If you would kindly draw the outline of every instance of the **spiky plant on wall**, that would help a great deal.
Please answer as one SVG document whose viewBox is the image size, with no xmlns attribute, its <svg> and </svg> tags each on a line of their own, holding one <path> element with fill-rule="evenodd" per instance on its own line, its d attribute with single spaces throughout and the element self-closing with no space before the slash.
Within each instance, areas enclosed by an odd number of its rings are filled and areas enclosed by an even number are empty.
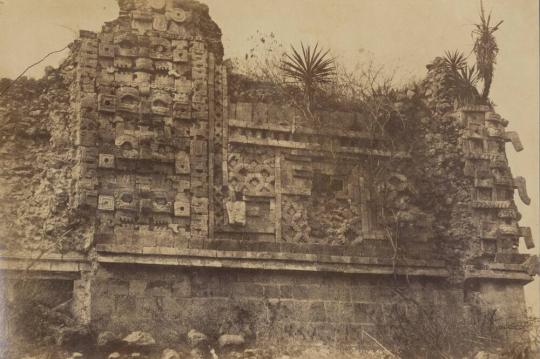
<svg viewBox="0 0 540 359">
<path fill-rule="evenodd" d="M 475 40 L 473 50 L 476 56 L 476 60 L 479 77 L 483 82 L 482 99 L 487 102 L 494 74 L 494 67 L 496 63 L 496 58 L 499 50 L 494 32 L 498 30 L 503 21 L 499 21 L 496 25 L 492 26 L 491 23 L 491 13 L 486 16 L 483 4 L 481 1 L 480 23 L 475 25 L 476 27 L 473 34 Z"/>
<path fill-rule="evenodd" d="M 453 97 L 457 100 L 458 105 L 471 104 L 476 103 L 480 97 L 477 87 L 479 80 L 479 73 L 476 65 L 469 66 L 467 63 L 467 58 L 463 53 L 456 50 L 455 52 L 446 51 L 442 64 L 448 77 L 448 88 L 451 92 Z"/>
<path fill-rule="evenodd" d="M 446 51 L 443 61 L 444 66 L 447 71 L 451 73 L 456 73 L 467 65 L 467 57 L 461 52 L 455 50 L 454 52 Z"/>
<path fill-rule="evenodd" d="M 301 53 L 295 47 L 291 46 L 291 53 L 285 53 L 281 64 L 281 68 L 285 76 L 300 84 L 303 88 L 306 108 L 311 111 L 315 89 L 318 85 L 330 82 L 333 74 L 335 73 L 335 59 L 329 56 L 329 50 L 324 51 L 321 47 L 320 49 L 317 44 L 312 48 L 301 43 Z"/>
</svg>

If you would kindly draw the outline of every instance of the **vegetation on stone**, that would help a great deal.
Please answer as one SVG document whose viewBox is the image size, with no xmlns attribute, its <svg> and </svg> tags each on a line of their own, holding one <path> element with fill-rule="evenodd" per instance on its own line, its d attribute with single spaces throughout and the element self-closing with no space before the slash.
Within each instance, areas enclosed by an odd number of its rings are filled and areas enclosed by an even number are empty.
<svg viewBox="0 0 540 359">
<path fill-rule="evenodd" d="M 208 7 L 192 0 L 120 0 L 120 18 L 105 24 L 100 33 L 82 31 L 62 65 L 39 80 L 19 79 L 0 100 L 0 153 L 6 172 L 0 179 L 2 201 L 2 255 L 25 280 L 9 281 L 8 321 L 14 349 L 36 350 L 35 356 L 134 358 L 442 358 L 474 357 L 477 352 L 491 350 L 502 357 L 531 358 L 539 338 L 526 335 L 536 324 L 525 316 L 522 285 L 534 274 L 535 262 L 518 252 L 519 237 L 531 244 L 530 231 L 520 225 L 513 192 L 517 187 L 523 202 L 529 202 L 524 181 L 510 172 L 504 146 L 508 140 L 520 148 L 519 136 L 505 131 L 508 122 L 495 113 L 489 95 L 498 48 L 494 34 L 499 28 L 481 8 L 480 24 L 475 28 L 475 65 L 459 50 L 442 54 L 427 65 L 426 78 L 400 86 L 373 64 L 349 70 L 316 46 L 285 50 L 273 34 L 256 36 L 257 45 L 242 60 L 222 61 L 221 30 L 210 18 Z M 47 346 L 57 353 L 39 353 Z"/>
</svg>

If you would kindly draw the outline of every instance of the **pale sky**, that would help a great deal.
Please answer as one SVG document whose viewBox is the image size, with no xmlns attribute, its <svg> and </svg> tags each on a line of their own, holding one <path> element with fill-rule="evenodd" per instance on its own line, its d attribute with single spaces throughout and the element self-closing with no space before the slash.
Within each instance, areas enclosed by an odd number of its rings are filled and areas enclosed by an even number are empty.
<svg viewBox="0 0 540 359">
<path fill-rule="evenodd" d="M 471 31 L 478 18 L 479 1 L 469 0 L 202 0 L 210 6 L 210 14 L 222 29 L 226 57 L 243 56 L 253 44 L 246 40 L 258 30 L 264 33 L 274 32 L 284 44 L 304 42 L 311 43 L 317 42 L 330 49 L 342 62 L 351 65 L 366 58 L 366 53 L 377 63 L 397 71 L 397 79 L 420 78 L 425 75 L 425 65 L 445 51 L 457 49 L 468 53 L 472 47 Z M 537 0 L 484 0 L 485 8 L 493 11 L 494 20 L 503 19 L 504 23 L 496 34 L 500 49 L 491 97 L 498 106 L 497 111 L 510 122 L 508 130 L 518 131 L 526 150 L 516 154 L 511 145 L 507 145 L 507 151 L 514 176 L 526 176 L 529 194 L 533 201 L 530 207 L 522 205 L 516 193 L 516 201 L 523 216 L 520 225 L 531 226 L 537 247 L 532 253 L 539 252 L 539 93 L 539 12 Z M 79 29 L 99 31 L 103 22 L 116 18 L 118 9 L 115 0 L 2 0 L 0 6 L 0 77 L 16 77 L 24 68 L 49 52 L 60 49 L 76 38 Z M 537 281 L 526 288 L 529 301 L 539 312 L 540 293 Z M 62 55 L 56 56 L 28 73 L 33 76 L 41 76 L 45 65 L 57 65 Z"/>
</svg>

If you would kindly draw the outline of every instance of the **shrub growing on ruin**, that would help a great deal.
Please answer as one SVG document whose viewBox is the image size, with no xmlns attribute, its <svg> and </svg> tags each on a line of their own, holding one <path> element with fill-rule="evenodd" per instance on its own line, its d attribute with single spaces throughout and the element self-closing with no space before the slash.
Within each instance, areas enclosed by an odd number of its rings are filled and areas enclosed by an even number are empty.
<svg viewBox="0 0 540 359">
<path fill-rule="evenodd" d="M 448 82 L 447 84 L 448 90 L 452 92 L 458 103 L 458 105 L 476 104 L 480 98 L 480 97 L 477 87 L 479 80 L 479 73 L 476 65 L 468 66 L 466 58 L 463 53 L 457 51 L 451 52 L 447 51 L 443 59 L 442 66 L 448 75 Z"/>
<path fill-rule="evenodd" d="M 491 13 L 486 16 L 482 2 L 481 1 L 480 19 L 480 23 L 475 25 L 476 29 L 472 32 L 475 39 L 473 50 L 476 56 L 476 60 L 479 76 L 482 80 L 484 84 L 482 95 L 483 100 L 487 102 L 494 75 L 494 68 L 499 50 L 494 34 L 499 28 L 503 21 L 499 21 L 496 25 L 491 25 Z"/>
<path fill-rule="evenodd" d="M 331 78 L 335 71 L 334 58 L 329 57 L 329 50 L 324 51 L 316 44 L 313 49 L 309 45 L 305 46 L 301 43 L 301 52 L 291 45 L 291 53 L 285 53 L 285 58 L 282 60 L 281 69 L 284 72 L 285 76 L 302 85 L 304 94 L 307 111 L 311 111 L 315 87 L 320 84 L 324 84 L 330 82 Z"/>
<path fill-rule="evenodd" d="M 439 306 L 420 303 L 409 297 L 402 295 L 402 303 L 392 306 L 385 312 L 378 313 L 376 317 L 372 318 L 376 324 L 374 333 L 383 346 L 403 359 L 436 358 L 472 358 L 477 353 L 481 351 L 496 353 L 502 358 L 513 359 L 531 359 L 536 358 L 535 350 L 538 346 L 538 321 L 533 319 L 525 320 L 520 319 L 510 320 L 501 320 L 496 309 L 472 306 L 467 310 L 460 312 L 451 311 L 447 308 Z M 529 337 L 527 333 L 534 334 Z"/>
</svg>

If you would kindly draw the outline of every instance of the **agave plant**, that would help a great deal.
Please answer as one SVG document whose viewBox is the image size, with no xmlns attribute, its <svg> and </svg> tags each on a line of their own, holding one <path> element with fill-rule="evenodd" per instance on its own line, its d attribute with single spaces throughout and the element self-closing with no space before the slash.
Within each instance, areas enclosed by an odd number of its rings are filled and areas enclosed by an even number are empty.
<svg viewBox="0 0 540 359">
<path fill-rule="evenodd" d="M 460 104 L 475 102 L 480 96 L 476 87 L 479 80 L 479 73 L 476 66 L 467 66 L 467 58 L 463 53 L 456 51 L 452 52 L 446 51 L 442 64 L 443 67 L 448 76 L 448 86 Z"/>
<path fill-rule="evenodd" d="M 285 53 L 284 58 L 281 64 L 281 68 L 285 76 L 296 82 L 300 83 L 303 87 L 306 105 L 309 111 L 313 100 L 314 91 L 317 85 L 329 82 L 335 72 L 335 59 L 329 56 L 329 50 L 320 49 L 317 43 L 313 49 L 308 45 L 307 47 L 301 42 L 301 53 L 291 45 L 291 53 Z"/>
<path fill-rule="evenodd" d="M 457 73 L 467 65 L 467 59 L 463 53 L 456 50 L 454 52 L 446 51 L 443 61 L 444 66 L 446 70 L 453 73 Z"/>
<path fill-rule="evenodd" d="M 458 71 L 455 84 L 456 86 L 458 100 L 462 103 L 472 103 L 480 97 L 476 86 L 479 80 L 479 73 L 475 65 L 469 67 L 465 66 Z"/>
<path fill-rule="evenodd" d="M 494 66 L 496 63 L 496 58 L 499 51 L 494 32 L 498 30 L 503 21 L 498 22 L 495 26 L 491 26 L 491 13 L 486 17 L 483 5 L 481 1 L 480 23 L 475 25 L 476 29 L 472 32 L 475 39 L 473 50 L 476 56 L 477 67 L 480 79 L 482 80 L 484 85 L 482 93 L 482 98 L 487 101 L 490 90 L 494 74 Z"/>
</svg>

